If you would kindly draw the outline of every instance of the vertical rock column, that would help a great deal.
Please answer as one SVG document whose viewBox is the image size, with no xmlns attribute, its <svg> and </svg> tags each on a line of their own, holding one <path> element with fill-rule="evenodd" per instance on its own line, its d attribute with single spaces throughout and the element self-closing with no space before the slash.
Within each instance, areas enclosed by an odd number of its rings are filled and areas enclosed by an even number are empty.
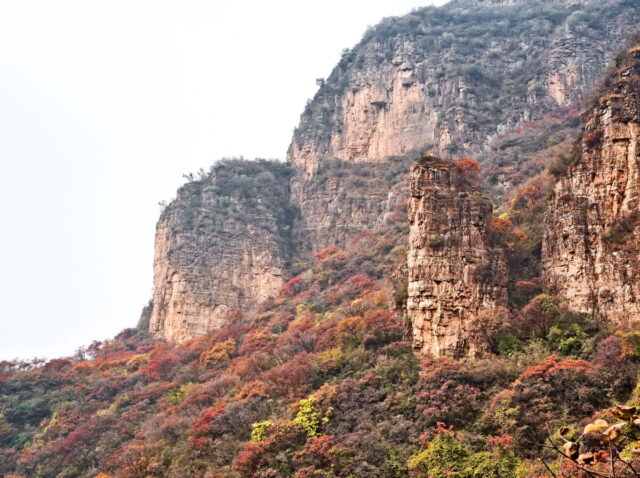
<svg viewBox="0 0 640 478">
<path fill-rule="evenodd" d="M 410 226 L 408 260 L 409 276 L 407 309 L 412 324 L 414 349 L 424 355 L 457 357 L 476 354 L 487 346 L 472 339 L 478 314 L 497 314 L 503 312 L 508 302 L 506 290 L 507 268 L 502 254 L 490 246 L 487 227 L 492 215 L 492 203 L 464 180 L 452 162 L 431 158 L 421 160 L 413 169 L 409 210 Z"/>
</svg>

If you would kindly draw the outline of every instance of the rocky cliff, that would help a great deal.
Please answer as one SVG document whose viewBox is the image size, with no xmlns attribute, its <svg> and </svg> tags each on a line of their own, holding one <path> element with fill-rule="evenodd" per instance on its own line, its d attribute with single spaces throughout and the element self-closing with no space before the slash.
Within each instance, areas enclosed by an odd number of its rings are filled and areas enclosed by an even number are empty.
<svg viewBox="0 0 640 478">
<path fill-rule="evenodd" d="M 441 156 L 478 155 L 487 149 L 492 138 L 578 101 L 584 92 L 589 90 L 625 37 L 635 28 L 640 9 L 638 2 L 614 0 L 568 0 L 492 1 L 458 0 L 439 8 L 423 8 L 403 17 L 387 19 L 368 31 L 361 42 L 343 55 L 342 59 L 304 111 L 288 152 L 288 158 L 297 171 L 292 186 L 293 199 L 301 208 L 301 229 L 314 232 L 306 239 L 312 249 L 317 250 L 332 242 L 341 242 L 340 225 L 376 224 L 387 200 L 378 190 L 360 197 L 358 210 L 337 204 L 319 209 L 318 204 L 326 204 L 326 193 L 314 185 L 314 175 L 326 161 L 339 160 L 357 163 L 380 163 L 375 174 L 384 174 L 390 157 L 410 157 L 427 149 Z"/>
<path fill-rule="evenodd" d="M 482 351 L 485 344 L 469 339 L 480 334 L 475 329 L 481 326 L 482 317 L 493 316 L 503 313 L 507 305 L 507 267 L 502 253 L 492 247 L 488 226 L 492 215 L 492 203 L 478 191 L 469 176 L 473 171 L 460 170 L 453 162 L 424 156 L 413 169 L 411 181 L 411 197 L 409 205 L 408 295 L 407 308 L 412 324 L 414 349 L 423 354 L 457 357 Z"/>
<path fill-rule="evenodd" d="M 292 252 L 291 229 L 295 211 L 289 202 L 288 180 L 290 169 L 283 163 L 262 161 L 254 162 L 234 160 L 217 163 L 210 172 L 184 185 L 179 191 L 177 197 L 164 211 L 157 225 L 154 267 L 154 290 L 150 323 L 151 333 L 176 342 L 203 335 L 224 325 L 230 313 L 239 311 L 246 316 L 251 314 L 259 303 L 271 296 L 275 296 L 286 278 L 287 261 Z"/>
<path fill-rule="evenodd" d="M 289 274 L 286 267 L 296 242 L 303 263 L 312 253 L 333 245 L 344 247 L 353 235 L 384 223 L 406 198 L 411 159 L 426 149 L 446 157 L 472 154 L 484 159 L 483 167 L 496 178 L 493 196 L 503 195 L 529 171 L 529 162 L 493 154 L 496 141 L 529 122 L 561 110 L 568 110 L 590 88 L 626 35 L 636 26 L 640 5 L 636 0 L 455 0 L 443 7 L 420 9 L 404 17 L 386 19 L 366 33 L 360 44 L 348 51 L 305 109 L 288 151 L 288 159 L 293 171 L 291 177 L 278 176 L 278 185 L 266 179 L 267 190 L 278 191 L 276 202 L 261 202 L 262 173 L 256 173 L 247 204 L 247 192 L 219 191 L 221 182 L 214 175 L 186 185 L 161 218 L 157 229 L 153 309 L 150 331 L 178 341 L 217 328 L 229 311 L 241 309 L 247 316 L 262 299 L 274 294 Z M 299 216 L 288 215 L 284 224 L 281 218 L 292 203 L 299 209 Z M 222 214 L 221 203 L 232 205 L 233 215 Z M 513 172 L 506 171 L 505 163 L 521 162 Z"/>
<path fill-rule="evenodd" d="M 584 135 L 575 153 L 575 161 L 559 179 L 546 221 L 546 232 L 543 245 L 543 261 L 547 285 L 551 291 L 563 298 L 570 309 L 595 315 L 615 322 L 640 320 L 640 201 L 640 47 L 635 47 L 618 59 L 614 72 L 605 80 L 605 87 L 593 106 L 583 114 Z"/>
</svg>

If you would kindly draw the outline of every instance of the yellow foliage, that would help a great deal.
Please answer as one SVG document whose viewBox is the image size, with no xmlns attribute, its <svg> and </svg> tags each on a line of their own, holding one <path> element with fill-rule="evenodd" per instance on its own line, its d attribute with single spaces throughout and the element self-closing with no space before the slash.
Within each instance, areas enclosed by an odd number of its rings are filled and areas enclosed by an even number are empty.
<svg viewBox="0 0 640 478">
<path fill-rule="evenodd" d="M 211 368 L 224 362 L 228 361 L 235 350 L 236 346 L 236 342 L 232 339 L 225 340 L 227 341 L 217 343 L 210 349 L 202 353 L 200 359 L 202 365 L 207 368 Z"/>
<path fill-rule="evenodd" d="M 133 356 L 127 360 L 126 365 L 127 369 L 131 371 L 135 371 L 148 364 L 150 359 L 149 354 L 139 354 Z"/>
</svg>

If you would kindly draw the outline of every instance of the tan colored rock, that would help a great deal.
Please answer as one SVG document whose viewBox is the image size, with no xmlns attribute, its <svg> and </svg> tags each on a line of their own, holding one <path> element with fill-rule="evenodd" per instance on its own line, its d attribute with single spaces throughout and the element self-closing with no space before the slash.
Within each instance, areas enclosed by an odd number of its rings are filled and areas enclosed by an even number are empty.
<svg viewBox="0 0 640 478">
<path fill-rule="evenodd" d="M 640 319 L 640 48 L 632 49 L 618 64 L 616 72 L 607 79 L 608 86 L 595 105 L 583 114 L 584 137 L 578 149 L 576 161 L 558 181 L 546 221 L 546 232 L 543 243 L 543 260 L 546 284 L 550 291 L 561 297 L 572 310 L 595 315 L 614 322 L 636 321 Z"/>
<path fill-rule="evenodd" d="M 488 224 L 492 216 L 492 203 L 472 186 L 460 186 L 460 179 L 453 162 L 436 159 L 419 162 L 413 170 L 409 208 L 410 231 L 409 236 L 408 265 L 409 276 L 407 310 L 412 323 L 414 348 L 423 355 L 459 357 L 468 354 L 473 355 L 482 351 L 483 345 L 469 339 L 479 335 L 474 328 L 480 315 L 502 315 L 508 303 L 506 288 L 507 269 L 502 252 L 492 249 L 489 239 Z"/>
<path fill-rule="evenodd" d="M 341 244 L 347 234 L 378 221 L 385 198 L 383 192 L 375 191 L 360 201 L 362 207 L 356 212 L 350 203 L 328 200 L 326 196 L 337 189 L 335 184 L 326 184 L 326 190 L 315 183 L 315 174 L 328 161 L 340 160 L 373 168 L 372 164 L 379 163 L 378 174 L 383 174 L 390 159 L 396 157 L 414 157 L 425 150 L 442 157 L 478 156 L 488 151 L 493 139 L 526 123 L 538 120 L 553 110 L 575 104 L 591 89 L 620 44 L 635 25 L 640 6 L 615 7 L 616 16 L 606 23 L 607 35 L 587 36 L 584 22 L 569 21 L 576 2 L 548 1 L 563 17 L 557 26 L 545 19 L 527 21 L 522 30 L 506 31 L 499 36 L 489 32 L 481 38 L 482 47 L 474 48 L 470 39 L 461 40 L 460 16 L 491 15 L 495 22 L 509 23 L 527 3 L 523 0 L 457 0 L 440 8 L 441 17 L 428 9 L 412 16 L 390 20 L 371 30 L 355 48 L 347 53 L 305 109 L 288 151 L 288 159 L 297 171 L 292 187 L 293 199 L 300 207 L 303 228 L 312 232 L 303 241 L 316 251 L 332 243 Z M 603 22 L 601 16 L 589 9 L 589 22 Z M 333 216 L 322 218 L 322 206 Z M 407 19 L 414 22 L 408 34 Z"/>
<path fill-rule="evenodd" d="M 149 332 L 173 342 L 180 342 L 195 337 L 205 335 L 226 325 L 230 313 L 238 311 L 246 318 L 250 318 L 260 303 L 276 295 L 286 279 L 287 260 L 291 252 L 289 240 L 292 218 L 286 219 L 289 207 L 288 174 L 281 174 L 287 166 L 267 162 L 229 161 L 214 166 L 214 171 L 205 178 L 188 183 L 179 190 L 178 197 L 164 211 L 157 226 L 155 247 L 153 304 Z"/>
</svg>

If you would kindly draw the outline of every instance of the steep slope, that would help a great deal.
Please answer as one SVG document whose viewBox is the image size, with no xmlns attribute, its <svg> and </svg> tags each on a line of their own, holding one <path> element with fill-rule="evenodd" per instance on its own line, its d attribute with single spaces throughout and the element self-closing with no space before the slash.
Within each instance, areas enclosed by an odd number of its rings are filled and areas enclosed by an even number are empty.
<svg viewBox="0 0 640 478">
<path fill-rule="evenodd" d="M 318 250 L 332 243 L 345 244 L 335 225 L 377 223 L 384 199 L 377 190 L 360 198 L 362 205 L 354 216 L 352 208 L 336 206 L 330 210 L 317 207 L 322 201 L 312 179 L 324 162 L 336 160 L 363 163 L 376 174 L 383 174 L 391 157 L 411 157 L 426 149 L 444 157 L 452 155 L 477 155 L 486 150 L 492 138 L 542 117 L 551 111 L 573 105 L 589 90 L 625 37 L 637 27 L 636 20 L 640 14 L 640 3 L 629 0 L 532 0 L 524 1 L 454 1 L 443 7 L 420 9 L 404 17 L 387 19 L 367 32 L 361 42 L 343 55 L 342 59 L 304 111 L 288 152 L 288 159 L 297 171 L 292 186 L 293 199 L 301 208 L 301 229 L 314 232 L 305 239 L 312 250 Z"/>
<path fill-rule="evenodd" d="M 610 321 L 628 322 L 640 320 L 640 208 L 640 47 L 635 47 L 617 60 L 614 71 L 606 79 L 604 89 L 594 103 L 583 115 L 584 135 L 574 154 L 574 162 L 560 178 L 555 188 L 555 196 L 546 220 L 546 232 L 543 245 L 543 261 L 547 285 L 551 291 L 563 298 L 571 309 L 599 316 Z"/>
<path fill-rule="evenodd" d="M 624 36 L 634 27 L 640 5 L 632 0 L 539 0 L 514 2 L 458 0 L 440 8 L 425 8 L 403 17 L 387 19 L 367 32 L 355 49 L 348 51 L 304 111 L 289 148 L 288 159 L 294 170 L 290 185 L 275 185 L 280 203 L 267 205 L 272 209 L 266 216 L 251 206 L 245 210 L 232 191 L 225 200 L 207 190 L 203 196 L 195 185 L 186 186 L 178 202 L 169 208 L 158 225 L 151 332 L 174 341 L 192 337 L 220 327 L 228 313 L 241 308 L 248 317 L 258 303 L 277 292 L 287 274 L 285 264 L 292 255 L 290 240 L 280 238 L 281 224 L 273 218 L 272 210 L 288 206 L 289 199 L 301 213 L 287 232 L 300 247 L 300 261 L 307 262 L 311 254 L 333 245 L 345 247 L 353 235 L 381 226 L 407 196 L 409 165 L 416 152 L 428 149 L 445 156 L 467 153 L 482 157 L 484 169 L 497 178 L 494 194 L 506 194 L 521 178 L 506 170 L 516 158 L 498 159 L 490 152 L 496 139 L 556 111 L 568 111 L 594 81 Z M 239 206 L 236 215 L 220 221 L 207 218 L 220 200 Z M 526 176 L 530 170 L 520 165 L 520 176 Z M 238 220 L 246 216 L 249 227 Z"/>
<path fill-rule="evenodd" d="M 486 350 L 488 344 L 471 340 L 478 332 L 473 330 L 481 326 L 477 318 L 503 314 L 507 306 L 507 266 L 503 253 L 491 246 L 489 225 L 493 208 L 491 202 L 479 192 L 473 178 L 474 164 L 457 166 L 451 161 L 424 156 L 414 168 L 411 183 L 411 199 L 409 205 L 408 294 L 407 311 L 412 323 L 414 349 L 425 355 L 458 357 Z"/>
<path fill-rule="evenodd" d="M 204 335 L 225 325 L 229 314 L 239 311 L 249 317 L 260 303 L 269 297 L 275 296 L 287 277 L 287 263 L 292 254 L 291 231 L 295 210 L 289 202 L 288 180 L 290 171 L 287 165 L 275 162 L 230 160 L 217 163 L 209 173 L 184 185 L 179 191 L 176 200 L 167 206 L 158 223 L 156 233 L 154 269 L 154 290 L 150 323 L 151 333 L 174 342 Z"/>
</svg>

